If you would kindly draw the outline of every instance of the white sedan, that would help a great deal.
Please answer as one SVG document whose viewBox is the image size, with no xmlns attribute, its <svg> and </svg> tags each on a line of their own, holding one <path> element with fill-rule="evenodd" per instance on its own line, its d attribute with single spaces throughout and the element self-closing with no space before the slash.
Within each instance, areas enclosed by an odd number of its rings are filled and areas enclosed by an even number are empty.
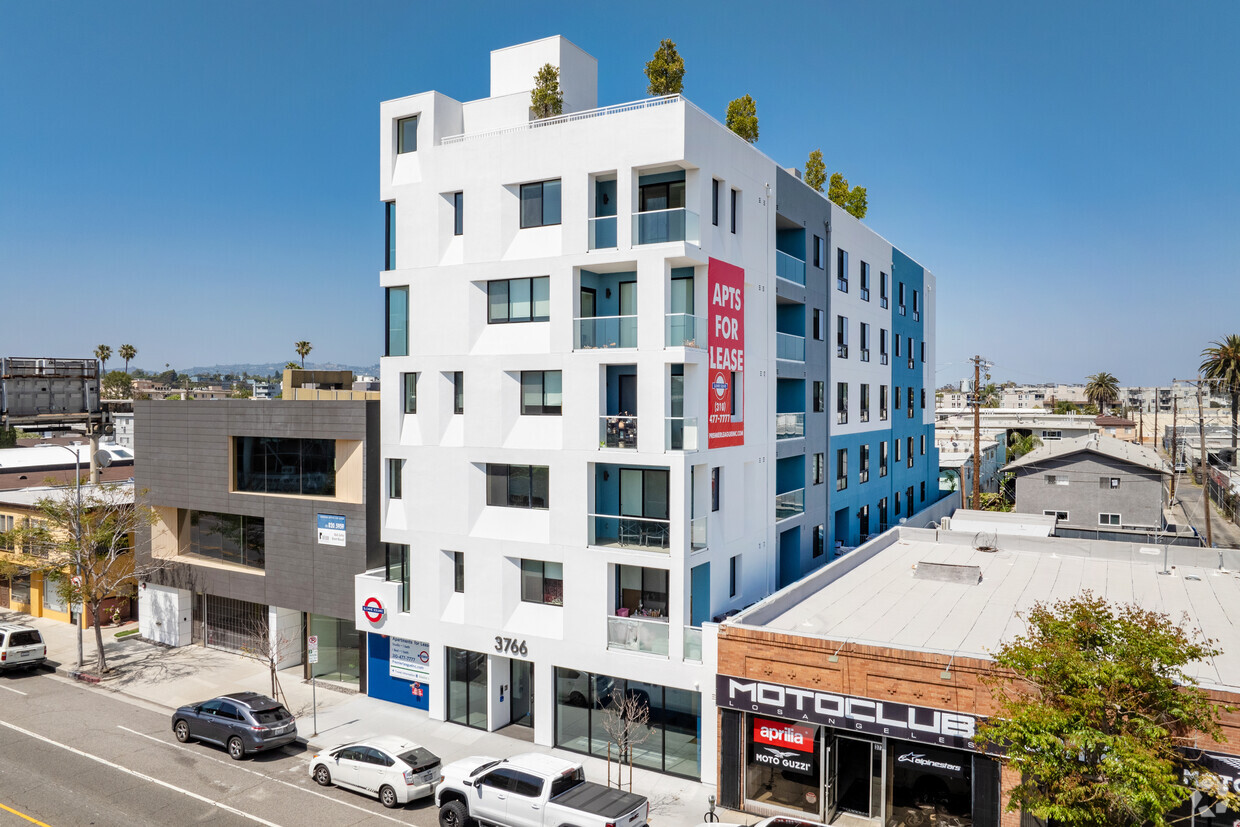
<svg viewBox="0 0 1240 827">
<path fill-rule="evenodd" d="M 377 797 L 385 807 L 394 808 L 420 797 L 431 795 L 441 779 L 440 759 L 424 747 L 395 736 L 376 736 L 318 753 L 311 758 L 309 772 L 316 783 L 325 786 L 333 784 Z"/>
<path fill-rule="evenodd" d="M 775 816 L 755 822 L 751 827 L 829 827 L 822 823 L 789 816 Z M 699 827 L 745 827 L 745 825 L 730 823 L 708 822 L 703 824 Z"/>
</svg>

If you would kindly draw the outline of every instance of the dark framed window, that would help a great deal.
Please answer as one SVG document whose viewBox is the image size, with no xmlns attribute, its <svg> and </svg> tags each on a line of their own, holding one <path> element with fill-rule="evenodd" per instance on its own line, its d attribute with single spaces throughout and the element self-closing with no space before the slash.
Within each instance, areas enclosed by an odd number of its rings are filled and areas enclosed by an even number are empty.
<svg viewBox="0 0 1240 827">
<path fill-rule="evenodd" d="M 464 413 L 464 385 L 463 372 L 457 371 L 452 374 L 453 378 L 454 396 L 454 414 L 459 415 Z"/>
<path fill-rule="evenodd" d="M 385 356 L 408 356 L 408 287 L 391 287 L 385 289 L 386 328 L 385 343 Z"/>
<path fill-rule="evenodd" d="M 720 509 L 721 493 L 721 467 L 713 467 L 711 471 L 711 508 L 712 512 L 718 512 Z"/>
<path fill-rule="evenodd" d="M 880 328 L 880 365 L 887 365 L 889 361 L 888 340 L 888 333 L 887 329 Z"/>
<path fill-rule="evenodd" d="M 896 358 L 900 358 L 902 347 L 901 348 L 902 338 L 900 333 L 894 333 L 894 354 Z"/>
<path fill-rule="evenodd" d="M 717 179 L 712 179 L 712 224 L 717 227 L 719 223 L 720 197 L 720 181 Z"/>
<path fill-rule="evenodd" d="M 529 228 L 561 224 L 561 180 L 552 180 L 521 185 L 520 190 L 520 228 Z"/>
<path fill-rule="evenodd" d="M 402 499 L 402 485 L 404 460 L 396 458 L 389 458 L 387 461 L 387 479 L 388 495 L 389 499 Z"/>
<path fill-rule="evenodd" d="M 888 442 L 882 441 L 880 444 L 879 458 L 880 472 L 880 477 L 884 477 L 887 476 L 888 470 Z"/>
<path fill-rule="evenodd" d="M 837 424 L 845 424 L 848 422 L 848 383 L 840 381 L 837 385 Z"/>
<path fill-rule="evenodd" d="M 859 483 L 867 483 L 869 478 L 869 462 L 870 448 L 868 444 L 863 444 L 859 446 Z"/>
<path fill-rule="evenodd" d="M 559 606 L 563 606 L 563 569 L 561 563 L 557 563 L 522 559 L 521 564 L 521 601 Z"/>
<path fill-rule="evenodd" d="M 888 419 L 888 386 L 884 384 L 879 386 L 879 407 L 880 421 L 884 421 Z"/>
<path fill-rule="evenodd" d="M 864 301 L 870 301 L 870 265 L 863 261 L 860 264 L 860 298 Z"/>
<path fill-rule="evenodd" d="M 848 293 L 848 253 L 842 249 L 837 248 L 837 290 Z"/>
<path fill-rule="evenodd" d="M 848 321 L 847 317 L 841 316 L 837 316 L 837 358 L 848 358 Z"/>
<path fill-rule="evenodd" d="M 902 450 L 903 440 L 897 437 L 893 440 L 894 448 L 894 460 L 897 464 L 902 461 Z"/>
<path fill-rule="evenodd" d="M 920 321 L 920 311 L 919 292 L 916 290 L 912 290 L 912 299 L 913 317 L 914 321 Z"/>
<path fill-rule="evenodd" d="M 899 410 L 902 406 L 902 390 L 901 386 L 894 386 L 894 409 Z"/>
<path fill-rule="evenodd" d="M 920 407 L 923 411 L 926 406 L 926 389 L 922 388 L 920 391 Z"/>
<path fill-rule="evenodd" d="M 908 337 L 906 345 L 906 351 L 908 363 L 907 368 L 912 371 L 915 367 L 915 339 L 912 337 Z"/>
<path fill-rule="evenodd" d="M 914 451 L 915 447 L 914 438 L 910 436 L 907 437 L 906 446 L 907 464 L 909 468 L 914 467 L 915 456 Z"/>
<path fill-rule="evenodd" d="M 819 557 L 823 555 L 825 551 L 825 524 L 814 525 L 813 534 L 813 538 L 812 553 L 813 557 Z"/>
<path fill-rule="evenodd" d="M 452 552 L 454 593 L 464 593 L 465 589 L 465 572 L 464 553 L 459 551 Z"/>
<path fill-rule="evenodd" d="M 815 380 L 812 385 L 813 401 L 813 412 L 825 412 L 825 381 Z"/>
<path fill-rule="evenodd" d="M 336 491 L 336 441 L 332 439 L 306 439 L 274 437 L 233 436 L 235 490 L 241 492 L 333 497 Z"/>
<path fill-rule="evenodd" d="M 189 539 L 189 552 L 195 555 L 247 567 L 261 569 L 265 568 L 265 522 L 264 518 L 221 513 L 191 510 L 181 511 L 181 535 Z"/>
<path fill-rule="evenodd" d="M 920 361 L 924 364 L 926 360 L 926 342 L 923 340 L 920 344 Z"/>
<path fill-rule="evenodd" d="M 825 320 L 823 311 L 818 308 L 814 308 L 812 317 L 813 327 L 813 336 L 815 340 L 823 340 L 825 333 Z"/>
<path fill-rule="evenodd" d="M 409 612 L 411 600 L 411 569 L 409 563 L 409 545 L 384 543 L 385 557 L 385 581 L 402 583 L 401 596 L 401 612 Z"/>
<path fill-rule="evenodd" d="M 420 374 L 416 372 L 402 373 L 404 396 L 403 411 L 407 414 L 417 414 L 417 387 L 418 379 Z"/>
<path fill-rule="evenodd" d="M 870 323 L 860 323 L 860 361 L 865 362 L 870 362 Z"/>
<path fill-rule="evenodd" d="M 733 235 L 737 233 L 739 205 L 739 191 L 733 188 L 730 192 L 730 231 Z"/>
<path fill-rule="evenodd" d="M 911 419 L 914 417 L 915 399 L 914 389 L 911 387 L 907 389 L 907 417 Z"/>
<path fill-rule="evenodd" d="M 416 115 L 396 120 L 397 141 L 397 153 L 402 154 L 417 151 L 417 128 L 419 119 Z"/>
<path fill-rule="evenodd" d="M 887 273 L 880 271 L 880 307 L 884 309 L 889 308 L 889 278 Z"/>
<path fill-rule="evenodd" d="M 924 503 L 926 494 L 926 484 L 923 480 L 920 484 L 920 490 L 919 492 L 920 502 Z"/>
<path fill-rule="evenodd" d="M 452 197 L 453 201 L 454 221 L 454 235 L 459 236 L 463 234 L 463 192 L 455 192 Z"/>
<path fill-rule="evenodd" d="M 392 202 L 384 202 L 385 216 L 385 247 L 384 270 L 396 270 L 396 203 Z"/>
<path fill-rule="evenodd" d="M 545 509 L 549 508 L 549 467 L 486 463 L 487 485 L 487 506 Z"/>
<path fill-rule="evenodd" d="M 869 422 L 870 418 L 870 388 L 869 384 L 861 384 L 859 396 L 860 412 L 860 422 Z"/>
<path fill-rule="evenodd" d="M 562 371 L 521 371 L 521 415 L 562 415 Z"/>
<path fill-rule="evenodd" d="M 534 277 L 491 281 L 487 282 L 488 298 L 488 323 L 531 322 L 549 321 L 549 276 Z"/>
<path fill-rule="evenodd" d="M 899 315 L 903 316 L 906 315 L 906 283 L 900 282 L 898 286 L 898 309 Z"/>
<path fill-rule="evenodd" d="M 825 476 L 825 454 L 820 452 L 813 455 L 812 481 L 814 485 L 822 484 Z"/>
<path fill-rule="evenodd" d="M 1122 525 L 1121 524 L 1122 515 L 1113 513 L 1099 513 L 1099 525 L 1116 526 Z"/>
<path fill-rule="evenodd" d="M 813 234 L 813 266 L 820 269 L 824 266 L 825 252 L 825 247 L 824 238 Z"/>
<path fill-rule="evenodd" d="M 738 587 L 740 560 L 740 555 L 736 555 L 729 558 L 729 597 L 735 597 L 738 593 Z"/>
<path fill-rule="evenodd" d="M 848 484 L 847 475 L 848 464 L 847 449 L 837 449 L 836 483 L 837 491 L 846 489 Z"/>
</svg>

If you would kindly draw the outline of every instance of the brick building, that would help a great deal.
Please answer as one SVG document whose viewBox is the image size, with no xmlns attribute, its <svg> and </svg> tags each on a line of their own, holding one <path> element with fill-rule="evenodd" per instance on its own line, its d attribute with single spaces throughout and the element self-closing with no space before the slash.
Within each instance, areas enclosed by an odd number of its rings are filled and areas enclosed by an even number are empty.
<svg viewBox="0 0 1240 827">
<path fill-rule="evenodd" d="M 979 679 L 991 666 L 986 654 L 1025 630 L 1019 616 L 1036 602 L 1071 597 L 1086 589 L 1115 602 L 1134 602 L 1179 618 L 1183 612 L 1225 651 L 1217 660 L 1189 666 L 1188 673 L 1221 704 L 1240 704 L 1240 631 L 1226 609 L 1240 604 L 1239 558 L 1220 563 L 1217 550 L 1173 547 L 1167 562 L 1136 544 L 993 535 L 996 552 L 976 549 L 975 533 L 901 527 L 732 618 L 719 629 L 716 701 L 719 711 L 719 801 L 723 806 L 758 814 L 794 813 L 840 824 L 909 827 L 925 824 L 1024 827 L 1038 822 L 1002 809 L 1016 777 L 982 752 L 973 738 L 978 721 L 994 711 L 991 695 Z M 1204 768 L 1236 784 L 1240 763 L 1240 713 L 1222 710 L 1224 743 L 1202 740 L 1188 756 L 1186 774 Z M 1216 824 L 1199 816 L 1179 823 Z"/>
</svg>

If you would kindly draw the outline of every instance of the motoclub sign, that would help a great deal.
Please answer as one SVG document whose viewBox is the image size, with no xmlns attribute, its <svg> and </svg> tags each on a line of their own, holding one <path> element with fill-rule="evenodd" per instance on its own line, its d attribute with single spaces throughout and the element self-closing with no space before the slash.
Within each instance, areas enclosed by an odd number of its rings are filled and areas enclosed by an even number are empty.
<svg viewBox="0 0 1240 827">
<path fill-rule="evenodd" d="M 719 675 L 716 687 L 716 703 L 722 707 L 776 717 L 788 721 L 821 725 L 935 745 L 980 751 L 975 741 L 976 716 L 910 705 Z"/>
<path fill-rule="evenodd" d="M 708 268 L 709 307 L 708 358 L 708 447 L 715 448 L 744 444 L 743 399 L 739 387 L 734 387 L 744 370 L 744 270 L 726 262 L 710 257 Z"/>
</svg>

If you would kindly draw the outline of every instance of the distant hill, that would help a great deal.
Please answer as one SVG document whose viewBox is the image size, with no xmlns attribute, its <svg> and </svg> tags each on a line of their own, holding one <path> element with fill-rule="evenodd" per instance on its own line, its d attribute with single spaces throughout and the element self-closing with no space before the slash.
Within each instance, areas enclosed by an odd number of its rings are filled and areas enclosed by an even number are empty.
<svg viewBox="0 0 1240 827">
<path fill-rule="evenodd" d="M 281 376 L 287 360 L 283 362 L 263 363 L 244 363 L 222 364 L 207 366 L 173 367 L 179 375 L 198 375 L 229 374 L 240 375 L 246 372 L 252 376 Z M 307 361 L 306 368 L 317 370 L 349 370 L 355 374 L 379 375 L 379 365 L 357 366 L 334 363 L 324 363 Z M 162 371 L 158 369 L 143 368 L 146 372 L 157 374 Z"/>
</svg>

